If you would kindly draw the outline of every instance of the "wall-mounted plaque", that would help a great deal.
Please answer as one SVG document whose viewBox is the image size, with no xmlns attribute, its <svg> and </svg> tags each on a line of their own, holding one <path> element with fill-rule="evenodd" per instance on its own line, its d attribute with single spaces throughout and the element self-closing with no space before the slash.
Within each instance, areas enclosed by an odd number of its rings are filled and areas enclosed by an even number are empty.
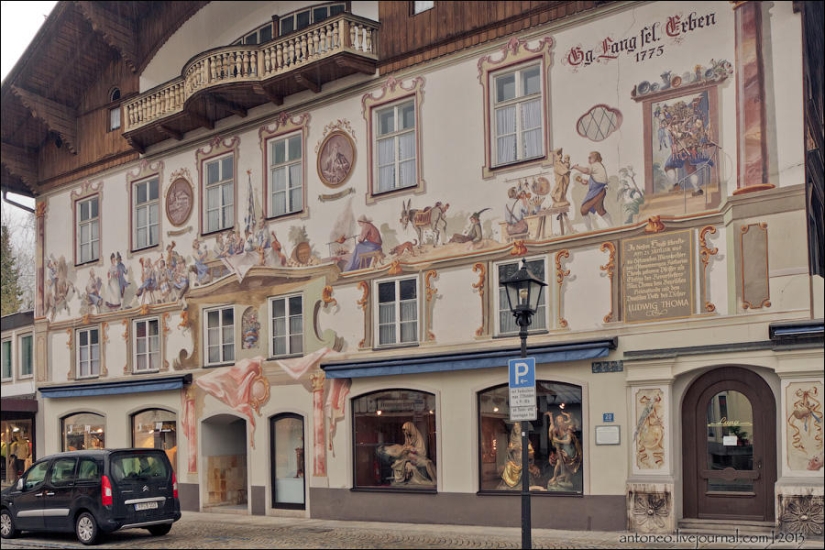
<svg viewBox="0 0 825 550">
<path fill-rule="evenodd" d="M 620 426 L 616 425 L 611 425 L 607 426 L 601 425 L 603 426 L 596 426 L 595 431 L 595 441 L 597 445 L 620 445 Z"/>
<path fill-rule="evenodd" d="M 178 177 L 172 183 L 166 195 L 166 211 L 167 217 L 174 226 L 180 226 L 187 222 L 191 213 L 193 205 L 193 189 L 191 184 L 186 178 Z"/>
<path fill-rule="evenodd" d="M 323 183 L 329 187 L 336 188 L 344 184 L 350 177 L 355 161 L 355 146 L 349 135 L 341 131 L 333 131 L 322 142 L 317 159 L 317 168 L 319 176 Z"/>
<path fill-rule="evenodd" d="M 692 231 L 684 230 L 622 240 L 622 277 L 624 309 L 625 322 L 655 321 L 690 317 L 694 311 L 694 260 Z"/>
</svg>

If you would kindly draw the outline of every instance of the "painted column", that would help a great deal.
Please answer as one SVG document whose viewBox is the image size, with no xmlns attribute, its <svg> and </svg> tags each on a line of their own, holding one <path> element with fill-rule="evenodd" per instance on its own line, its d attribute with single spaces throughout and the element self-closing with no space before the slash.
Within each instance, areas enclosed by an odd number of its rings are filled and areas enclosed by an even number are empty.
<svg viewBox="0 0 825 550">
<path fill-rule="evenodd" d="M 37 201 L 35 210 L 36 228 L 37 233 L 35 259 L 36 267 L 35 319 L 41 318 L 45 316 L 44 287 L 45 287 L 44 250 L 45 228 L 45 219 L 47 204 L 45 198 Z"/>
<path fill-rule="evenodd" d="M 324 372 L 318 372 L 310 375 L 312 387 L 313 409 L 313 476 L 326 477 L 326 455 L 325 432 L 324 404 L 323 399 L 325 376 Z"/>
<path fill-rule="evenodd" d="M 773 184 L 768 183 L 768 160 L 766 140 L 765 89 L 763 67 L 761 2 L 747 1 L 732 2 L 735 15 L 737 111 L 738 159 L 738 173 L 736 194 L 774 188 Z"/>
</svg>

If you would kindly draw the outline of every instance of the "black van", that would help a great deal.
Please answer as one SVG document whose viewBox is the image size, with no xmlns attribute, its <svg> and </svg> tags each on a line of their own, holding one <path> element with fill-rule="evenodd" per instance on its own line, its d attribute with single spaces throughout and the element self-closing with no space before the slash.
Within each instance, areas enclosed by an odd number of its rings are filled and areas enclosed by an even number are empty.
<svg viewBox="0 0 825 550">
<path fill-rule="evenodd" d="M 165 451 L 157 449 L 133 448 L 74 451 L 59 453 L 45 457 L 35 462 L 12 487 L 3 490 L 0 506 L 0 533 L 3 539 L 13 538 L 23 531 L 56 532 L 74 532 L 81 543 L 88 545 L 95 544 L 102 535 L 121 529 L 146 528 L 152 535 L 161 536 L 169 532 L 173 523 L 181 518 L 176 476 Z"/>
</svg>

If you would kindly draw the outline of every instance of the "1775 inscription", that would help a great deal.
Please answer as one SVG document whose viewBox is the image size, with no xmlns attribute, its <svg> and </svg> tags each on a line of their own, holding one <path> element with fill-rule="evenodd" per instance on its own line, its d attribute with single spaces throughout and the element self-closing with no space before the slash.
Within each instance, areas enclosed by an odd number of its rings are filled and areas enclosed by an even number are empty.
<svg viewBox="0 0 825 550">
<path fill-rule="evenodd" d="M 693 312 L 694 290 L 693 246 L 692 231 L 684 231 L 633 238 L 622 242 L 624 316 L 625 322 L 655 321 L 659 320 L 689 317 Z"/>
</svg>

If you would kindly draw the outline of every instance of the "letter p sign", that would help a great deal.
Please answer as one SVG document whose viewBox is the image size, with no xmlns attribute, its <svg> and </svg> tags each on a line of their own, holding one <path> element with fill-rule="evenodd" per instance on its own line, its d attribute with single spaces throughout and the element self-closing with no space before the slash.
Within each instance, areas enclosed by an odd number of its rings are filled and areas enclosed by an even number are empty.
<svg viewBox="0 0 825 550">
<path fill-rule="evenodd" d="M 509 371 L 509 386 L 512 388 L 531 387 L 535 387 L 535 357 L 512 359 L 508 361 Z"/>
</svg>

